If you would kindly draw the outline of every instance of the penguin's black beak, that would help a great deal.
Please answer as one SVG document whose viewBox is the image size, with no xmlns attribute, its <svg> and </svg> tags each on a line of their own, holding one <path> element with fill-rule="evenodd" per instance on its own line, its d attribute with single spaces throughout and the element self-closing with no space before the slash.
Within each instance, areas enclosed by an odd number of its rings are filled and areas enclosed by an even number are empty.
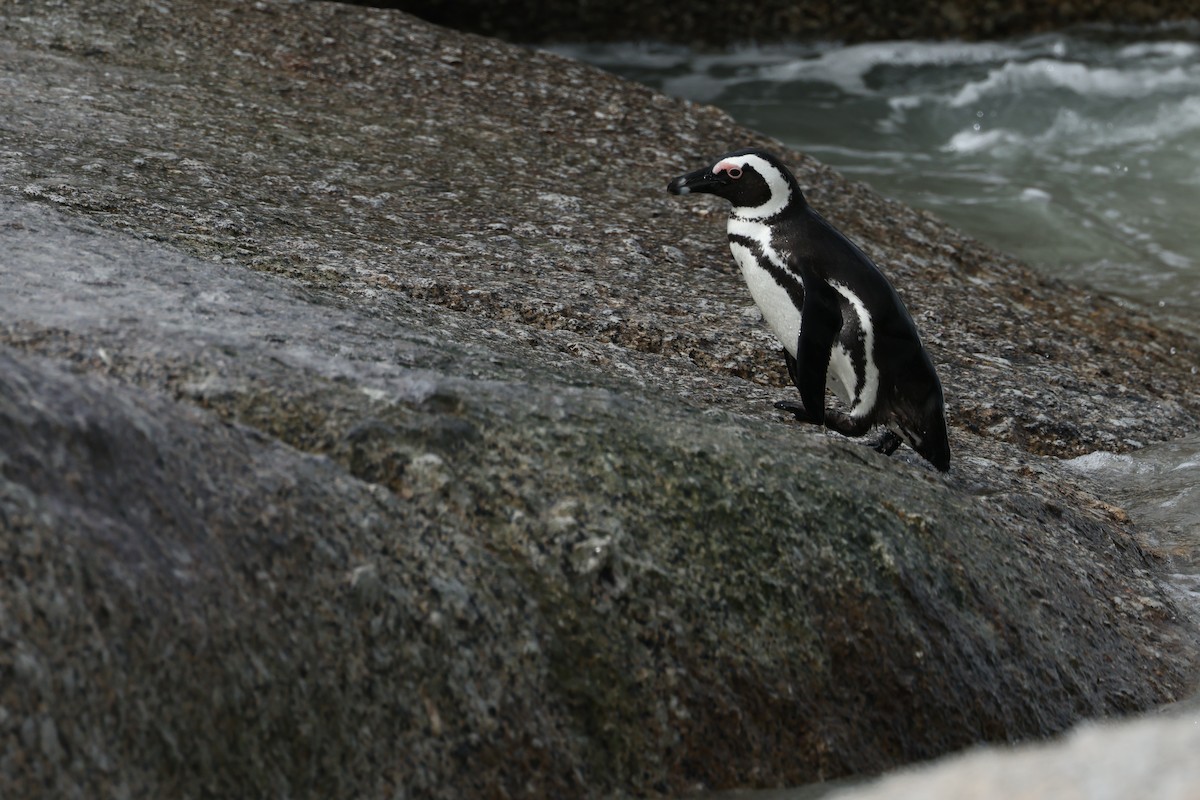
<svg viewBox="0 0 1200 800">
<path fill-rule="evenodd" d="M 669 192 L 676 195 L 681 195 L 696 192 L 712 192 L 724 182 L 714 175 L 710 167 L 706 167 L 678 177 L 669 182 L 667 187 Z"/>
</svg>

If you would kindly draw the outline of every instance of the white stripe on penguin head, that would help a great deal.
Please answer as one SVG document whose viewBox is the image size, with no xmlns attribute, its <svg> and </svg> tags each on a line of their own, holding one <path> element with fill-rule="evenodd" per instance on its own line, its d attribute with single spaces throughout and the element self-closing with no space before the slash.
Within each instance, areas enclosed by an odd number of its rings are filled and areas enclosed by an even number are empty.
<svg viewBox="0 0 1200 800">
<path fill-rule="evenodd" d="M 775 215 L 785 207 L 791 198 L 791 186 L 781 170 L 761 156 L 749 154 L 724 159 L 716 164 L 712 170 L 714 174 L 731 169 L 740 169 L 749 166 L 763 178 L 769 188 L 770 196 L 766 202 L 756 207 L 735 206 L 734 211 L 737 216 L 744 219 L 764 219 Z"/>
</svg>

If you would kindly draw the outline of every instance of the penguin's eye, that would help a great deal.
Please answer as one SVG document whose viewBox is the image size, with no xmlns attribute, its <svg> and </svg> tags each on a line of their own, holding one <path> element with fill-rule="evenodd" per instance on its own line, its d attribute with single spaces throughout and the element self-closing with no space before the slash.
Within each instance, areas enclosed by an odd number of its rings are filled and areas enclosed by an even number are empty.
<svg viewBox="0 0 1200 800">
<path fill-rule="evenodd" d="M 715 176 L 724 175 L 730 180 L 737 180 L 741 178 L 744 172 L 743 165 L 731 159 L 727 159 L 715 164 L 712 168 L 712 172 Z"/>
</svg>

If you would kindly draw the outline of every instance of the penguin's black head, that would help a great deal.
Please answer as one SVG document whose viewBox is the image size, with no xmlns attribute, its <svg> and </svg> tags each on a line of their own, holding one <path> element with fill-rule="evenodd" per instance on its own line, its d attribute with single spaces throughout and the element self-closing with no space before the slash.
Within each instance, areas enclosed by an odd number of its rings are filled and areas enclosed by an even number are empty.
<svg viewBox="0 0 1200 800">
<path fill-rule="evenodd" d="M 723 156 L 710 166 L 675 178 L 667 186 L 672 194 L 680 195 L 695 192 L 711 193 L 729 200 L 742 216 L 769 217 L 786 207 L 793 197 L 800 197 L 800 191 L 794 177 L 779 160 L 767 152 L 756 149 L 744 149 Z"/>
</svg>

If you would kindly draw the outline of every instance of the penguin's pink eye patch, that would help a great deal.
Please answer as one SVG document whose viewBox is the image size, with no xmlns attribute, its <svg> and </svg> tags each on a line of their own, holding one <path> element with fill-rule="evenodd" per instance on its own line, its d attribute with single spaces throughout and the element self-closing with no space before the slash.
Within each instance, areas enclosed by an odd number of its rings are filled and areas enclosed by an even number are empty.
<svg viewBox="0 0 1200 800">
<path fill-rule="evenodd" d="M 743 175 L 743 171 L 740 165 L 735 162 L 729 161 L 723 161 L 715 165 L 713 169 L 714 175 L 724 172 L 730 178 L 734 180 L 740 179 Z"/>
</svg>

